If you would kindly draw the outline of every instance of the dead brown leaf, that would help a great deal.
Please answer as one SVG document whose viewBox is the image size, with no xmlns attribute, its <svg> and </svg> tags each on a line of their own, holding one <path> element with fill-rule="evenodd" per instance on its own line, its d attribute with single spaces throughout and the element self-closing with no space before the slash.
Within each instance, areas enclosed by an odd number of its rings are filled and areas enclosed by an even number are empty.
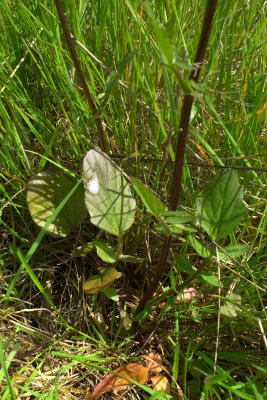
<svg viewBox="0 0 267 400">
<path fill-rule="evenodd" d="M 114 371 L 114 372 L 118 373 L 124 377 L 119 377 L 113 373 L 109 374 L 104 380 L 99 383 L 94 391 L 91 395 L 86 396 L 86 400 L 92 400 L 98 398 L 102 394 L 114 389 L 114 395 L 119 391 L 124 389 L 128 386 L 134 384 L 127 379 L 128 378 L 134 380 L 139 383 L 144 384 L 148 377 L 148 369 L 140 364 L 136 363 L 132 363 L 122 366 Z"/>
<path fill-rule="evenodd" d="M 148 356 L 142 356 L 144 357 L 146 361 L 146 365 L 151 374 L 155 375 L 156 374 L 160 373 L 162 370 L 162 359 L 160 355 L 154 351 L 151 351 Z"/>
<path fill-rule="evenodd" d="M 163 390 L 168 394 L 170 394 L 170 384 L 168 380 L 165 376 L 161 375 L 159 375 L 151 377 L 152 384 L 155 391 Z"/>
</svg>

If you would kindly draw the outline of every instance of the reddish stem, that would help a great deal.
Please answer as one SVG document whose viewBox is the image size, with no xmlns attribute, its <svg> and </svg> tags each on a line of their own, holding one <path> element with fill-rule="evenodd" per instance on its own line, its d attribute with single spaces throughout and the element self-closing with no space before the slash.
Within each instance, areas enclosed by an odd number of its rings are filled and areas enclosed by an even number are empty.
<svg viewBox="0 0 267 400">
<path fill-rule="evenodd" d="M 176 210 L 177 208 L 179 196 L 181 188 L 182 176 L 182 168 L 183 168 L 186 140 L 189 128 L 190 118 L 191 111 L 194 99 L 193 95 L 187 93 L 184 97 L 178 133 L 178 141 L 176 149 L 173 175 L 169 203 L 169 210 Z M 197 68 L 191 72 L 189 79 L 197 83 L 199 78 L 200 72 L 204 59 L 206 49 L 211 30 L 213 20 L 217 4 L 217 0 L 208 0 L 205 12 L 205 15 L 198 47 L 194 62 Z M 156 274 L 151 284 L 142 297 L 135 312 L 135 316 L 143 310 L 148 300 L 151 299 L 155 291 L 158 287 L 161 279 L 166 269 L 167 259 L 169 251 L 171 239 L 171 236 L 165 236 L 163 244 L 162 251 Z"/>
</svg>

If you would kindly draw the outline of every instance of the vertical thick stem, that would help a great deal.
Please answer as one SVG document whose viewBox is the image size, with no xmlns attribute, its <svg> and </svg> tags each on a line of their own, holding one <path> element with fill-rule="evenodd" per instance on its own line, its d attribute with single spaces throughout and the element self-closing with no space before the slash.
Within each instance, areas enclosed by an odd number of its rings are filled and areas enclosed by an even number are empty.
<svg viewBox="0 0 267 400">
<path fill-rule="evenodd" d="M 97 108 L 95 104 L 91 95 L 83 73 L 74 47 L 68 27 L 67 22 L 62 5 L 61 0 L 55 0 L 55 3 L 62 26 L 63 31 L 65 35 L 70 51 L 75 67 L 84 91 L 86 97 L 91 111 L 96 117 L 96 124 L 99 135 L 100 146 L 102 151 L 106 153 L 106 146 L 104 138 L 105 136 L 105 131 L 102 119 L 100 116 L 96 116 L 97 114 Z"/>
<path fill-rule="evenodd" d="M 176 149 L 173 176 L 170 194 L 169 206 L 169 210 L 176 210 L 177 208 L 179 196 L 181 188 L 182 174 L 186 141 L 189 127 L 190 117 L 192 107 L 194 98 L 193 95 L 187 94 L 184 97 L 178 133 L 178 141 Z M 205 15 L 202 30 L 197 51 L 195 58 L 196 69 L 191 72 L 189 78 L 195 82 L 197 82 L 200 74 L 201 67 L 203 62 L 208 41 L 210 34 L 217 3 L 217 0 L 208 0 L 205 12 Z M 144 309 L 146 302 L 150 299 L 157 288 L 165 270 L 166 270 L 166 263 L 171 241 L 171 237 L 164 236 L 162 251 L 156 274 L 151 284 L 144 294 L 137 307 L 135 314 L 136 315 Z"/>
</svg>

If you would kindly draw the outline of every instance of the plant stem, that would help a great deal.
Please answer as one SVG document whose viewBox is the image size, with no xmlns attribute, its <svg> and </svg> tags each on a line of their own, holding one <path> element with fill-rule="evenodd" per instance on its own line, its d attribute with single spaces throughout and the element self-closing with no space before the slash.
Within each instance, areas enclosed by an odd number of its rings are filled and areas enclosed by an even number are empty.
<svg viewBox="0 0 267 400">
<path fill-rule="evenodd" d="M 169 203 L 169 210 L 176 210 L 177 208 L 179 196 L 181 188 L 182 176 L 182 171 L 184 159 L 186 140 L 188 132 L 190 120 L 190 116 L 194 98 L 192 94 L 185 94 L 182 108 L 178 133 L 178 140 L 176 148 L 174 168 Z M 203 62 L 208 41 L 210 34 L 217 3 L 217 0 L 208 0 L 205 12 L 205 15 L 198 47 L 194 62 L 197 68 L 190 73 L 189 79 L 197 83 L 199 78 L 200 73 Z M 161 255 L 155 276 L 151 284 L 142 297 L 135 312 L 135 316 L 143 310 L 147 302 L 153 295 L 158 286 L 161 279 L 166 269 L 166 263 L 170 247 L 171 237 L 165 235 Z"/>
<path fill-rule="evenodd" d="M 70 50 L 71 55 L 79 77 L 81 83 L 91 111 L 95 116 L 96 124 L 99 135 L 100 146 L 102 151 L 106 153 L 106 144 L 104 138 L 106 134 L 101 116 L 97 116 L 97 108 L 91 95 L 79 62 L 73 43 L 68 27 L 67 22 L 62 5 L 61 0 L 54 0 L 62 27 L 64 33 Z"/>
</svg>

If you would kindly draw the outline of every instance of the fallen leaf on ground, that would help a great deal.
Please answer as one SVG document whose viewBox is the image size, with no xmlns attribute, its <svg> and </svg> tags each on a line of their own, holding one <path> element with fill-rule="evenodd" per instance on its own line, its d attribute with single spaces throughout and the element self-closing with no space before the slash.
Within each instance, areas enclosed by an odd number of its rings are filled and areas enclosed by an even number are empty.
<svg viewBox="0 0 267 400">
<path fill-rule="evenodd" d="M 168 380 L 165 376 L 161 375 L 159 375 L 151 377 L 152 384 L 155 391 L 163 390 L 168 394 L 170 394 L 170 384 Z"/>
<path fill-rule="evenodd" d="M 156 374 L 160 373 L 162 370 L 162 359 L 160 355 L 154 351 L 151 352 L 147 355 L 149 356 L 142 356 L 144 357 L 146 361 L 146 365 L 151 374 L 155 375 Z"/>
<path fill-rule="evenodd" d="M 136 363 L 132 363 L 122 366 L 113 372 L 123 375 L 123 377 L 119 377 L 113 373 L 109 374 L 104 380 L 99 383 L 94 391 L 91 395 L 86 396 L 86 400 L 92 400 L 98 398 L 102 394 L 107 392 L 113 390 L 115 395 L 119 391 L 124 389 L 128 386 L 134 384 L 127 379 L 127 377 L 141 384 L 145 383 L 148 377 L 148 369 L 140 364 Z"/>
</svg>

